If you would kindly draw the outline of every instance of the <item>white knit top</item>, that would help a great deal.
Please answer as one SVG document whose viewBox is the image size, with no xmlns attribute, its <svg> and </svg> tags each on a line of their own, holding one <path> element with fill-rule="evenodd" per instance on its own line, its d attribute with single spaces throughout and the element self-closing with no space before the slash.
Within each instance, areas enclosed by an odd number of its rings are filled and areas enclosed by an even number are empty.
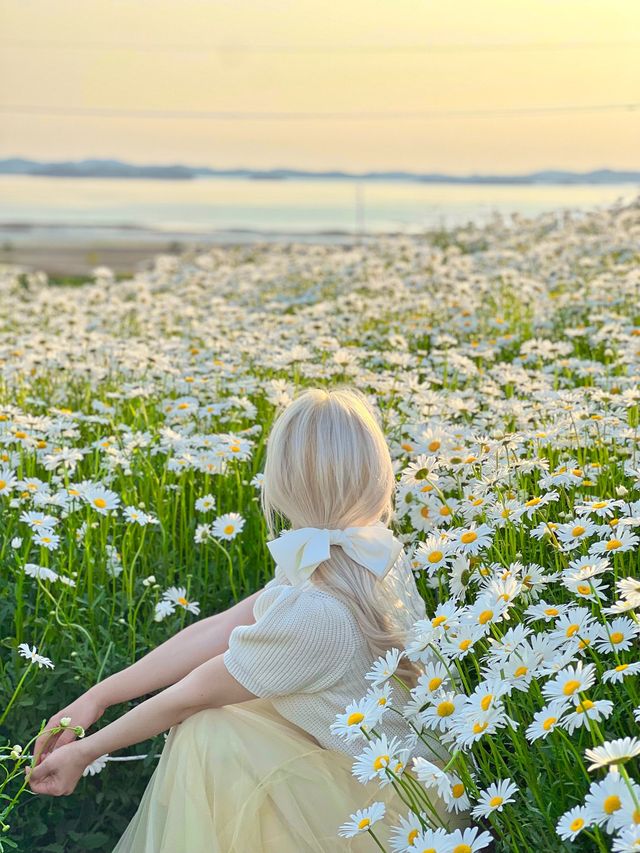
<svg viewBox="0 0 640 853">
<path fill-rule="evenodd" d="M 294 588 L 276 566 L 275 577 L 267 583 L 254 603 L 255 624 L 236 626 L 230 634 L 228 648 L 223 657 L 226 668 L 234 678 L 256 696 L 269 699 L 280 714 L 313 736 L 321 746 L 357 756 L 365 746 L 361 738 L 348 742 L 330 731 L 330 726 L 352 701 L 361 699 L 372 685 L 365 678 L 375 659 L 350 608 L 340 600 L 307 581 Z M 412 730 L 396 712 L 388 711 L 375 730 L 403 739 Z M 427 755 L 420 741 L 412 754 Z"/>
</svg>

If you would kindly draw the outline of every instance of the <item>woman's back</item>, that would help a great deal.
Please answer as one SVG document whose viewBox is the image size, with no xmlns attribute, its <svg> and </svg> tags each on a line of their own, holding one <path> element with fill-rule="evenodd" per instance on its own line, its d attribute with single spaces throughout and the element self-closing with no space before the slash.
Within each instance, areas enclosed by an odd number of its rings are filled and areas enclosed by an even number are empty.
<svg viewBox="0 0 640 853">
<path fill-rule="evenodd" d="M 347 741 L 331 731 L 330 727 L 349 704 L 362 698 L 372 686 L 365 678 L 375 659 L 350 606 L 311 581 L 295 586 L 290 585 L 276 567 L 275 577 L 267 583 L 254 605 L 255 624 L 236 627 L 232 632 L 224 661 L 230 673 L 256 696 L 269 699 L 280 714 L 312 735 L 322 747 L 343 751 L 355 757 L 365 745 L 361 737 Z M 411 734 L 411 729 L 401 716 L 389 710 L 375 728 L 378 733 L 403 739 Z M 412 751 L 413 755 L 428 755 L 419 741 Z M 398 695 L 399 702 L 405 702 L 407 695 Z"/>
</svg>

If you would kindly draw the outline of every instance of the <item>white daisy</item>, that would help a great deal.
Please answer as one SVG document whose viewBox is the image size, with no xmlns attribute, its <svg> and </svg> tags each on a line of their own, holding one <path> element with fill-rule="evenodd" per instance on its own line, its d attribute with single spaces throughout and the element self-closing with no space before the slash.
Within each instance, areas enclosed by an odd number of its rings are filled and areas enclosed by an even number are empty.
<svg viewBox="0 0 640 853">
<path fill-rule="evenodd" d="M 85 768 L 82 774 L 83 777 L 89 775 L 96 775 L 102 771 L 106 765 L 109 757 L 109 753 L 107 753 L 98 757 Z"/>
<path fill-rule="evenodd" d="M 50 668 L 54 668 L 54 665 L 50 659 L 37 653 L 36 647 L 31 648 L 25 643 L 21 643 L 18 647 L 18 651 L 21 656 L 27 658 L 33 663 L 37 663 L 39 668 L 45 667 Z"/>
<path fill-rule="evenodd" d="M 82 496 L 90 506 L 102 515 L 107 515 L 109 511 L 117 509 L 120 503 L 120 497 L 114 492 L 101 485 L 92 485 L 83 492 Z"/>
<path fill-rule="evenodd" d="M 608 717 L 612 713 L 614 705 L 610 700 L 592 700 L 587 697 L 583 697 L 580 701 L 575 703 L 574 707 L 565 714 L 562 721 L 562 725 L 571 735 L 578 728 L 583 727 L 588 728 L 590 720 L 597 723 Z"/>
<path fill-rule="evenodd" d="M 191 613 L 199 614 L 200 610 L 198 601 L 188 601 L 186 588 L 182 587 L 169 587 L 163 594 L 162 598 L 175 606 L 179 606 Z"/>
<path fill-rule="evenodd" d="M 588 823 L 594 823 L 599 826 L 603 826 L 608 833 L 627 826 L 631 823 L 636 806 L 633 797 L 637 799 L 640 794 L 640 787 L 631 780 L 630 785 L 633 790 L 633 796 L 621 775 L 611 772 L 601 781 L 592 783 L 585 799 L 586 818 Z"/>
<path fill-rule="evenodd" d="M 373 825 L 384 818 L 385 812 L 385 803 L 375 802 L 365 809 L 357 810 L 354 814 L 350 815 L 350 819 L 339 827 L 338 834 L 342 837 L 350 838 L 370 830 Z"/>
<path fill-rule="evenodd" d="M 452 851 L 464 851 L 464 853 L 476 853 L 489 845 L 493 840 L 492 836 L 486 831 L 481 831 L 476 826 L 471 828 L 457 829 L 448 837 L 449 842 L 452 846 Z"/>
<path fill-rule="evenodd" d="M 207 512 L 211 510 L 215 509 L 216 503 L 216 498 L 212 495 L 208 494 L 203 496 L 196 500 L 195 507 L 196 510 L 202 512 Z"/>
<path fill-rule="evenodd" d="M 640 826 L 635 822 L 620 831 L 616 838 L 613 839 L 612 853 L 637 853 L 640 849 Z"/>
<path fill-rule="evenodd" d="M 585 755 L 592 763 L 588 768 L 589 771 L 606 767 L 622 764 L 634 757 L 640 755 L 640 739 L 633 737 L 625 737 L 625 738 L 608 741 L 601 745 L 591 748 L 585 749 Z"/>
<path fill-rule="evenodd" d="M 561 725 L 563 714 L 567 711 L 567 706 L 564 700 L 560 700 L 550 703 L 535 713 L 532 721 L 526 731 L 526 737 L 531 742 L 542 738 L 546 738 L 557 726 Z"/>
<path fill-rule="evenodd" d="M 556 833 L 564 840 L 572 840 L 585 828 L 590 826 L 588 810 L 583 806 L 575 806 L 563 814 L 560 818 L 556 826 Z"/>
<path fill-rule="evenodd" d="M 600 637 L 595 643 L 596 650 L 604 652 L 621 651 L 627 651 L 635 645 L 636 639 L 640 630 L 640 625 L 626 617 L 618 617 L 603 625 Z"/>
<path fill-rule="evenodd" d="M 353 702 L 348 705 L 344 714 L 337 714 L 335 722 L 330 725 L 330 731 L 348 741 L 359 738 L 365 739 L 364 731 L 369 732 L 379 721 L 381 712 L 377 704 L 368 699 L 364 698 Z"/>
<path fill-rule="evenodd" d="M 640 662 L 636 662 L 632 663 L 625 663 L 619 664 L 613 668 L 604 672 L 602 676 L 602 683 L 620 683 L 623 679 L 629 675 L 635 675 L 640 673 Z"/>
<path fill-rule="evenodd" d="M 378 686 L 389 679 L 396 671 L 403 653 L 398 648 L 394 648 L 387 651 L 383 657 L 379 657 L 374 663 L 369 671 L 365 676 L 366 679 L 372 682 L 372 686 Z"/>
<path fill-rule="evenodd" d="M 452 543 L 457 552 L 465 554 L 476 554 L 482 549 L 489 546 L 493 537 L 493 532 L 492 528 L 485 524 L 477 525 L 473 522 L 468 528 L 460 528 L 453 531 Z"/>
<path fill-rule="evenodd" d="M 471 811 L 472 816 L 478 818 L 486 818 L 495 811 L 502 811 L 503 807 L 508 803 L 514 802 L 513 796 L 518 790 L 518 788 L 511 779 L 505 779 L 493 783 L 486 789 L 480 792 L 478 799 L 478 803 Z"/>
<path fill-rule="evenodd" d="M 575 666 L 570 666 L 559 672 L 553 680 L 546 683 L 542 688 L 542 692 L 545 697 L 552 700 L 559 699 L 568 702 L 572 697 L 577 696 L 591 687 L 595 681 L 595 664 L 584 665 L 580 660 Z"/>
<path fill-rule="evenodd" d="M 410 847 L 402 849 L 402 853 L 406 850 L 410 853 L 420 853 L 420 851 L 429 851 L 429 853 L 451 853 L 452 850 L 450 838 L 446 830 L 442 827 L 434 829 L 427 829 L 417 832 Z"/>
<path fill-rule="evenodd" d="M 211 529 L 211 534 L 217 538 L 228 540 L 234 539 L 242 530 L 246 521 L 239 513 L 231 512 L 218 517 L 213 523 Z"/>
<path fill-rule="evenodd" d="M 402 749 L 400 741 L 396 738 L 388 740 L 384 733 L 380 738 L 369 741 L 366 747 L 356 758 L 352 767 L 352 774 L 363 784 L 377 777 L 378 783 L 382 788 L 391 782 L 393 777 L 387 773 L 387 767 L 397 776 L 399 770 L 404 770 L 405 756 L 398 756 Z"/>
</svg>

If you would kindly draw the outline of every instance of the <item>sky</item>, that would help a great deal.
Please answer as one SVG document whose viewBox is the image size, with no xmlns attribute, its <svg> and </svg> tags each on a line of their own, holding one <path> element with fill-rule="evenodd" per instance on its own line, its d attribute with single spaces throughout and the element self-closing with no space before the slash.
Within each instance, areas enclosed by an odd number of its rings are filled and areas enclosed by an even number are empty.
<svg viewBox="0 0 640 853">
<path fill-rule="evenodd" d="M 513 173 L 548 168 L 583 170 L 604 167 L 640 170 L 640 2 L 634 0 L 286 0 L 0 0 L 0 158 L 16 156 L 50 160 L 110 157 L 137 163 L 180 163 L 218 167 L 439 171 L 455 173 Z"/>
</svg>

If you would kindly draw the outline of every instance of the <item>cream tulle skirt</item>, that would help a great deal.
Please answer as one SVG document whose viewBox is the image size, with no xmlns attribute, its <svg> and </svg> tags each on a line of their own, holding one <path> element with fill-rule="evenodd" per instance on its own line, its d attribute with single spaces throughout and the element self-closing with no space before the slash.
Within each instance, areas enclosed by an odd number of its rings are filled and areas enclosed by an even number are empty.
<svg viewBox="0 0 640 853">
<path fill-rule="evenodd" d="M 384 842 L 388 836 L 388 827 L 408 811 L 391 785 L 380 788 L 374 780 L 365 786 L 352 777 L 352 758 L 345 753 L 324 749 L 307 733 L 279 715 L 267 699 L 255 699 L 242 703 L 198 712 L 170 730 L 161 755 L 136 812 L 112 853 L 308 853 L 371 853 L 379 849 L 367 833 L 350 840 L 337 837 L 337 829 L 351 814 L 375 801 L 383 801 L 387 808 L 386 828 L 378 824 L 374 828 Z"/>
</svg>

